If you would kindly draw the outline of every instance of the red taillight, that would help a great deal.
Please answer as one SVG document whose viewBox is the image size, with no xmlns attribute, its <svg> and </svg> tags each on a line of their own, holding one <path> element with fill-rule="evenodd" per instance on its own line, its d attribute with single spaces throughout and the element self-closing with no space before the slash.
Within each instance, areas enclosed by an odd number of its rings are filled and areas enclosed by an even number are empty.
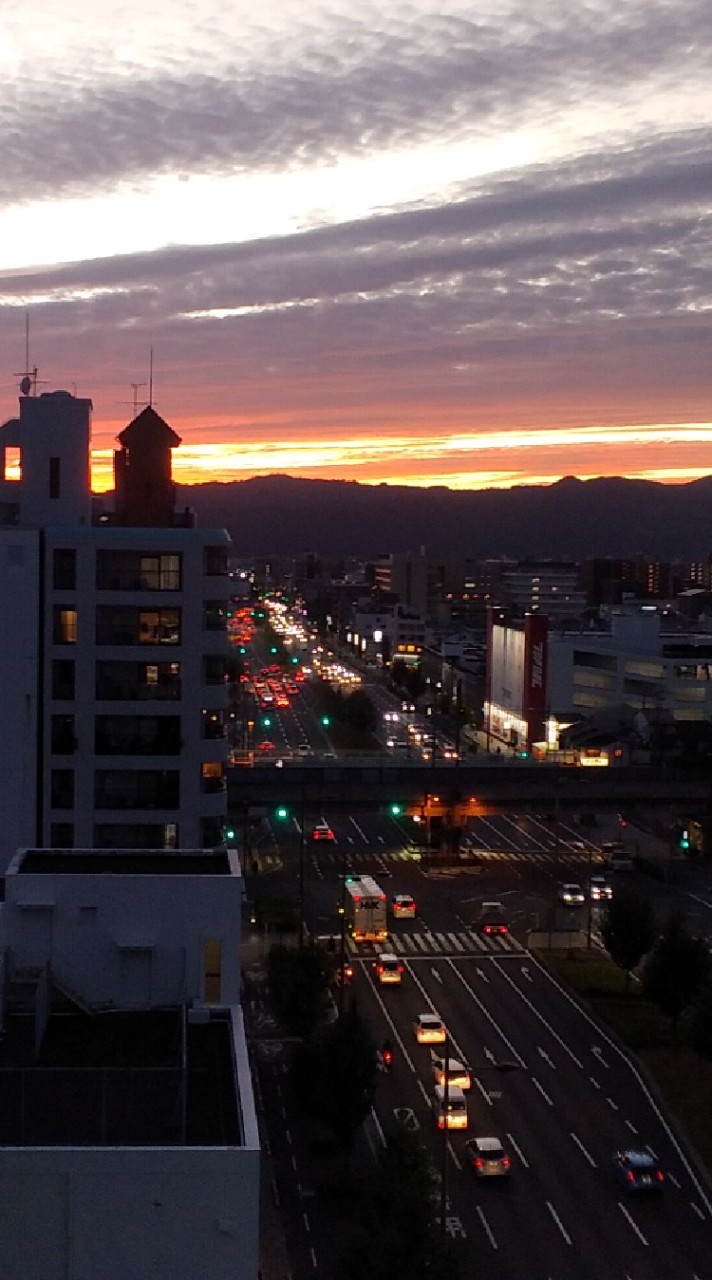
<svg viewBox="0 0 712 1280">
<path fill-rule="evenodd" d="M 479 1169 L 483 1168 L 484 1166 L 484 1161 L 480 1158 L 478 1157 L 475 1161 L 475 1167 Z"/>
<path fill-rule="evenodd" d="M 486 925 L 485 928 L 485 933 L 489 935 L 492 931 L 492 927 L 490 925 Z"/>
<path fill-rule="evenodd" d="M 385 1051 L 383 1055 L 383 1060 L 386 1065 L 391 1065 L 393 1058 L 393 1054 L 389 1051 Z"/>
<path fill-rule="evenodd" d="M 634 1173 L 630 1170 L 629 1170 L 626 1175 L 628 1181 L 634 1183 L 635 1181 L 635 1177 Z"/>
<path fill-rule="evenodd" d="M 404 971 L 404 967 L 403 964 L 399 964 L 398 967 L 398 972 L 401 973 Z"/>
<path fill-rule="evenodd" d="M 658 1182 L 662 1183 L 664 1180 L 664 1174 L 661 1170 L 657 1170 L 657 1178 Z"/>
<path fill-rule="evenodd" d="M 509 1168 L 511 1163 L 509 1157 L 504 1156 L 502 1160 L 502 1164 L 504 1168 Z"/>
</svg>

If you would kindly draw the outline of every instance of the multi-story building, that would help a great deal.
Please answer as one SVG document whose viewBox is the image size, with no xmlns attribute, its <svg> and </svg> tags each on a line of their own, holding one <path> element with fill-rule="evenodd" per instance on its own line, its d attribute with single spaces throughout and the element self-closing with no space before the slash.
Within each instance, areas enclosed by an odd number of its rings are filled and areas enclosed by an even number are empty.
<svg viewBox="0 0 712 1280">
<path fill-rule="evenodd" d="M 259 1139 L 240 998 L 239 942 L 242 880 L 235 851 L 175 851 L 27 849 L 17 852 L 5 874 L 5 899 L 0 908 L 1 961 L 0 1044 L 0 1247 L 4 1280 L 178 1280 L 255 1280 L 258 1273 Z"/>
<path fill-rule="evenodd" d="M 175 513 L 170 451 L 181 442 L 152 407 L 145 408 L 120 436 L 115 459 L 115 506 L 99 515 L 89 484 L 90 401 L 59 391 L 20 397 L 19 416 L 0 427 L 0 689 L 0 872 L 18 847 L 214 847 L 221 844 L 226 803 L 226 615 L 229 537 L 223 529 L 195 529 L 190 512 Z"/>
</svg>

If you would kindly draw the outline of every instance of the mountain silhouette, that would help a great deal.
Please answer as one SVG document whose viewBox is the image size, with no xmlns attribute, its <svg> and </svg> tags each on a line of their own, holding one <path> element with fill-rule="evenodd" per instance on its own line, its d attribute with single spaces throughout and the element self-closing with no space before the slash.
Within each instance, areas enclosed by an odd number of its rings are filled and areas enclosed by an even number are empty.
<svg viewBox="0 0 712 1280">
<path fill-rule="evenodd" d="M 300 479 L 281 474 L 239 481 L 179 487 L 178 502 L 196 509 L 200 525 L 227 527 L 239 556 L 293 556 L 313 550 L 327 557 L 355 556 L 367 559 L 389 551 L 416 551 L 424 545 L 431 560 L 466 556 L 478 559 L 490 557 L 583 559 L 598 556 L 647 556 L 657 559 L 700 560 L 712 550 L 712 475 L 680 486 L 618 477 L 583 480 L 568 476 L 551 485 L 470 491 L 385 485 L 365 485 L 349 481 Z"/>
</svg>

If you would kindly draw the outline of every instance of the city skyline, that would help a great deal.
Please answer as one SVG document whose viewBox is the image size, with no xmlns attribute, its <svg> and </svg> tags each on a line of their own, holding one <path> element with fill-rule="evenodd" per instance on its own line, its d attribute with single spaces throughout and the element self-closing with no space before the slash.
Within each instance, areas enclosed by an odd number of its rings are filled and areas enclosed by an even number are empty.
<svg viewBox="0 0 712 1280">
<path fill-rule="evenodd" d="M 175 460 L 176 480 L 186 483 L 270 473 L 465 488 L 551 482 L 563 475 L 621 474 L 680 483 L 712 471 L 709 196 L 710 13 L 699 0 L 625 6 L 602 0 L 575 11 L 553 0 L 530 13 L 520 0 L 495 0 L 486 14 L 456 0 L 436 14 L 423 1 L 351 12 L 343 2 L 248 6 L 158 1 L 148 17 L 133 0 L 95 7 L 68 0 L 59 15 L 9 0 L 0 19 L 0 57 L 6 88 L 0 136 L 0 413 L 10 418 L 25 359 L 25 316 L 30 318 L 30 365 L 39 367 L 38 391 L 64 386 L 94 400 L 94 487 L 109 487 L 115 436 L 148 398 L 149 354 L 153 348 L 155 406 L 184 440 Z"/>
</svg>

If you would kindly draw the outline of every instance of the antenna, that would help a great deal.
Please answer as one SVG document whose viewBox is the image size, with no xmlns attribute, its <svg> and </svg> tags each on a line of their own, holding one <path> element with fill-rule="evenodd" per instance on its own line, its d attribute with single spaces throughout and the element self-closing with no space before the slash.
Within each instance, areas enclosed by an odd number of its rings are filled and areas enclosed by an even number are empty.
<svg viewBox="0 0 712 1280">
<path fill-rule="evenodd" d="M 38 370 L 36 366 L 30 368 L 30 315 L 28 309 L 25 316 L 25 365 L 24 372 L 20 373 L 15 373 L 13 376 L 21 378 L 20 387 L 20 392 L 23 396 L 36 395 Z"/>
<path fill-rule="evenodd" d="M 150 347 L 149 372 L 149 407 L 152 407 L 153 403 L 153 344 Z"/>
</svg>

